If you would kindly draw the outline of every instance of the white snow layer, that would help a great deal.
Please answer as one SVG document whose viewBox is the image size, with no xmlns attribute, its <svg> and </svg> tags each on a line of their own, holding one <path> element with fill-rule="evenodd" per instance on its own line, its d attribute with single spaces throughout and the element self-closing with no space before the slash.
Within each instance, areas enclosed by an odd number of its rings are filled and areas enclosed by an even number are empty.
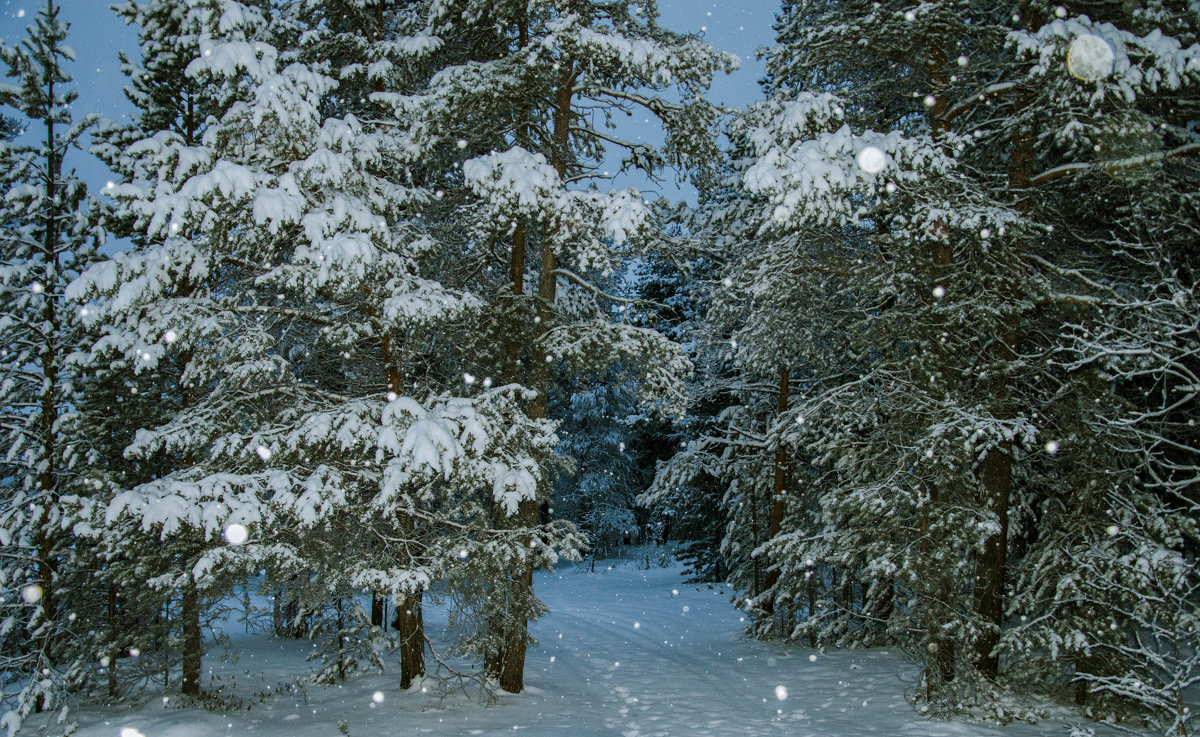
<svg viewBox="0 0 1200 737">
<path fill-rule="evenodd" d="M 535 589 L 550 607 L 550 614 L 530 627 L 539 644 L 531 646 L 526 663 L 526 692 L 505 696 L 492 708 L 477 702 L 478 692 L 439 695 L 436 683 L 425 678 L 406 692 L 397 688 L 399 654 L 384 655 L 393 672 L 358 676 L 341 686 L 285 687 L 313 668 L 304 658 L 313 646 L 306 640 L 279 640 L 247 632 L 235 611 L 218 627 L 231 637 L 237 659 L 221 660 L 216 649 L 206 656 L 205 689 L 221 685 L 229 696 L 243 699 L 252 708 L 219 712 L 175 706 L 175 696 L 147 699 L 139 709 L 91 707 L 82 713 L 79 737 L 109 737 L 139 733 L 151 737 L 209 737 L 213 735 L 253 735 L 257 737 L 326 737 L 340 733 L 338 722 L 344 722 L 349 734 L 388 737 L 415 735 L 521 735 L 525 737 L 859 737 L 866 734 L 893 737 L 1063 737 L 1079 719 L 1063 714 L 1041 723 L 1000 726 L 926 720 L 905 700 L 904 690 L 917 682 L 917 668 L 897 650 L 817 652 L 801 646 L 748 641 L 742 633 L 741 613 L 728 602 L 732 592 L 723 585 L 683 584 L 679 567 L 638 570 L 633 560 L 600 562 L 592 575 L 583 564 L 536 576 Z M 430 607 L 425 610 L 426 629 L 435 643 L 441 643 L 446 611 Z M 1110 737 L 1127 733 L 1090 721 L 1079 733 Z"/>
</svg>

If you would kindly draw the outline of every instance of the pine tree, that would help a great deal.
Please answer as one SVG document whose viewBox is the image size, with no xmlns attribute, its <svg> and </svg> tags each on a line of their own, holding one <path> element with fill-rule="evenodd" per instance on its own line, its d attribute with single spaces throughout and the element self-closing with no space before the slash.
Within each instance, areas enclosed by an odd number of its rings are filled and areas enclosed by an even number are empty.
<svg viewBox="0 0 1200 737">
<path fill-rule="evenodd" d="M 733 187 L 741 199 L 723 207 L 734 223 L 724 234 L 753 233 L 757 241 L 727 278 L 754 300 L 780 305 L 763 319 L 782 335 L 795 317 L 832 328 L 812 335 L 784 370 L 803 379 L 798 394 L 764 437 L 810 459 L 803 481 L 813 491 L 793 496 L 779 534 L 760 550 L 779 571 L 770 595 L 775 601 L 811 601 L 793 635 L 855 643 L 880 634 L 920 647 L 927 663 L 925 695 L 961 708 L 990 708 L 987 682 L 1001 675 L 1001 654 L 1028 648 L 1028 637 L 1058 621 L 1038 614 L 1049 604 L 1022 586 L 1055 578 L 1046 566 L 1066 564 L 1050 547 L 1075 534 L 1081 545 L 1104 526 L 1104 489 L 1120 483 L 1124 462 L 1103 451 L 1106 441 L 1071 434 L 1118 405 L 1106 400 L 1091 404 L 1081 426 L 1071 413 L 1096 397 L 1097 373 L 1066 370 L 1053 358 L 1075 341 L 1071 334 L 1112 317 L 1093 293 L 1104 281 L 1087 277 L 1096 262 L 1090 243 L 1107 227 L 1113 244 L 1141 241 L 1079 178 L 1187 156 L 1188 147 L 1148 139 L 1125 122 L 1164 109 L 1157 96 L 1190 88 L 1188 42 L 1153 44 L 1149 27 L 1170 14 L 1133 13 L 1130 33 L 1059 8 L 1028 4 L 1008 6 L 786 3 L 780 20 L 781 45 L 771 53 L 769 101 L 751 110 L 736 126 Z M 1061 602 L 1062 612 L 1088 632 L 1088 642 L 1109 641 L 1095 609 Z M 1067 48 L 1080 36 L 1115 53 L 1098 75 Z M 1132 156 L 1105 154 L 1104 138 L 1150 149 Z M 741 335 L 746 352 L 780 347 L 764 324 L 759 344 Z M 1007 628 L 1013 609 L 1037 624 Z M 1130 203 L 1151 201 L 1140 187 L 1123 193 Z M 809 593 L 816 576 L 827 594 L 823 605 Z M 1068 436 L 1074 448 L 1070 464 L 1062 461 Z M 1179 130 L 1168 115 L 1157 129 Z M 1061 503 L 1064 515 L 1039 513 Z"/>
<path fill-rule="evenodd" d="M 715 72 L 730 68 L 734 60 L 696 39 L 673 34 L 657 25 L 654 3 L 544 2 L 484 2 L 465 0 L 431 5 L 428 32 L 446 48 L 469 47 L 470 61 L 446 64 L 431 78 L 428 90 L 416 95 L 377 94 L 372 98 L 393 106 L 401 117 L 415 116 L 414 139 L 429 149 L 459 149 L 466 184 L 477 197 L 472 241 L 508 245 L 503 271 L 508 283 L 494 281 L 497 312 L 509 321 L 502 337 L 504 373 L 539 391 L 528 412 L 534 421 L 546 418 L 551 369 L 559 363 L 592 370 L 619 359 L 650 372 L 642 383 L 646 400 L 675 408 L 683 397 L 675 376 L 687 367 L 676 347 L 652 331 L 609 322 L 596 307 L 590 319 L 567 319 L 562 307 L 580 298 L 605 299 L 605 293 L 588 280 L 589 273 L 611 274 L 619 267 L 621 253 L 644 246 L 653 229 L 653 214 L 635 190 L 607 192 L 571 186 L 594 178 L 594 163 L 606 145 L 625 150 L 627 165 L 655 171 L 664 163 L 688 164 L 714 149 L 708 133 L 714 110 L 699 96 Z M 620 140 L 590 124 L 597 110 L 602 120 L 637 106 L 661 117 L 668 132 L 663 150 Z M 488 659 L 504 690 L 522 691 L 525 649 L 529 641 L 524 614 L 515 611 L 503 648 Z M 532 568 L 522 567 L 512 573 L 512 600 L 523 600 L 532 585 Z M 507 524 L 535 525 L 538 506 L 531 498 Z M 682 90 L 683 103 L 670 103 L 655 92 L 672 86 Z M 526 292 L 527 260 L 536 262 L 536 288 Z M 470 138 L 447 134 L 461 130 Z"/>
<path fill-rule="evenodd" d="M 301 613 L 314 614 L 332 644 L 322 678 L 343 677 L 356 666 L 345 639 L 374 640 L 380 634 L 350 601 L 358 590 L 395 598 L 403 687 L 425 673 L 421 601 L 439 581 L 455 580 L 462 598 L 479 602 L 513 561 L 543 565 L 578 544 L 568 527 L 528 525 L 500 531 L 480 521 L 481 510 L 505 509 L 512 493 L 540 503 L 549 491 L 548 478 L 525 455 L 552 459 L 552 425 L 509 417 L 517 387 L 489 387 L 476 397 L 455 396 L 474 389 L 466 377 L 471 339 L 447 341 L 478 313 L 479 298 L 438 280 L 452 277 L 458 243 L 443 236 L 462 229 L 444 221 L 438 191 L 420 181 L 435 178 L 438 164 L 385 117 L 362 120 L 351 109 L 378 116 L 379 107 L 363 107 L 359 82 L 341 83 L 311 43 L 328 43 L 313 4 L 301 4 L 278 16 L 236 3 L 197 3 L 183 23 L 198 29 L 197 56 L 186 68 L 203 96 L 232 101 L 211 117 L 195 146 L 171 131 L 155 133 L 130 147 L 130 181 L 113 188 L 139 235 L 140 244 L 76 282 L 77 294 L 92 297 L 106 333 L 92 352 L 112 353 L 144 374 L 181 365 L 174 408 L 155 424 L 142 428 L 122 453 L 128 458 L 176 458 L 169 471 L 117 493 L 102 513 L 107 524 L 140 526 L 170 545 L 176 563 L 157 583 L 183 591 L 185 626 L 196 621 L 200 595 L 225 592 L 236 577 L 263 567 Z M 184 689 L 196 690 L 200 642 L 185 636 Z M 366 80 L 396 90 L 404 70 Z M 245 528 L 248 539 L 224 546 L 222 529 Z M 405 28 L 405 17 L 385 15 L 389 35 Z"/>
<path fill-rule="evenodd" d="M 75 552 L 69 538 L 71 497 L 82 491 L 73 467 L 83 450 L 72 430 L 76 374 L 70 360 L 79 336 L 63 294 L 69 279 L 92 260 L 103 233 L 98 225 L 100 206 L 64 161 L 94 120 L 88 116 L 76 123 L 69 109 L 76 96 L 64 64 L 74 58 L 65 41 L 69 30 L 53 0 L 49 0 L 40 10 L 21 45 L 0 48 L 12 84 L 0 91 L 0 99 L 38 129 L 36 143 L 1 143 L 0 261 L 0 408 L 4 447 L 0 469 L 0 485 L 3 489 L 0 528 L 4 550 L 0 572 L 5 590 L 3 618 L 3 670 L 18 677 L 5 681 L 3 724 L 12 731 L 30 712 L 60 709 L 60 720 L 66 717 L 65 687 L 76 677 L 74 644 L 67 640 L 71 585 L 79 583 L 70 561 Z M 8 693 L 10 682 L 16 684 L 20 692 Z M 15 129 L 6 123 L 6 135 Z"/>
<path fill-rule="evenodd" d="M 600 555 L 611 555 L 619 545 L 637 534 L 639 525 L 633 498 L 642 488 L 635 457 L 635 434 L 631 425 L 637 422 L 634 388 L 615 380 L 567 391 L 563 408 L 551 407 L 551 413 L 565 416 L 558 430 L 563 439 L 558 451 L 575 460 L 575 472 L 557 479 L 554 499 L 555 517 L 573 520 L 588 537 L 593 561 Z"/>
<path fill-rule="evenodd" d="M 154 582 L 180 602 L 183 660 L 182 691 L 199 695 L 202 655 L 201 623 L 205 594 L 220 594 L 229 582 L 208 573 L 207 557 L 221 550 L 221 531 L 229 523 L 259 520 L 260 460 L 255 456 L 218 466 L 210 443 L 252 411 L 238 391 L 268 391 L 275 383 L 268 326 L 244 317 L 239 304 L 250 276 L 226 248 L 236 245 L 227 234 L 238 227 L 227 204 L 243 201 L 252 182 L 248 172 L 219 161 L 213 151 L 232 130 L 212 124 L 223 116 L 249 116 L 250 79 L 262 79 L 272 66 L 275 50 L 259 38 L 266 33 L 266 14 L 249 5 L 194 2 L 181 16 L 167 3 L 123 10 L 145 22 L 143 45 L 167 49 L 181 60 L 196 55 L 184 68 L 190 81 L 176 87 L 177 96 L 137 94 L 139 88 L 176 83 L 177 65 L 132 72 L 137 80 L 130 97 L 144 106 L 137 122 L 129 128 L 104 131 L 110 143 L 99 151 L 125 179 L 108 192 L 121 204 L 120 217 L 137 246 L 94 268 L 71 286 L 74 298 L 95 301 L 90 307 L 100 335 L 91 352 L 101 367 L 124 372 L 132 393 L 147 390 L 162 397 L 155 414 L 128 419 L 147 422 L 119 454 L 142 460 L 143 477 L 127 477 L 130 486 L 110 488 L 108 509 L 95 507 L 93 529 L 122 525 L 122 512 L 140 515 L 129 531 L 140 528 L 174 544 L 163 548 Z M 204 34 L 223 20 L 229 25 L 230 45 L 219 46 Z M 202 59 L 224 66 L 207 79 Z M 240 77 L 235 69 L 246 59 L 248 53 L 252 68 Z"/>
<path fill-rule="evenodd" d="M 1191 714 L 1184 707 L 1180 690 L 1195 674 L 1195 637 L 1195 526 L 1195 453 L 1188 357 L 1197 334 L 1194 316 L 1195 262 L 1190 238 L 1181 234 L 1193 229 L 1198 152 L 1193 131 L 1200 17 L 1193 10 L 1152 2 L 1139 9 L 1090 4 L 1032 25 L 1012 42 L 1029 72 L 1031 104 L 1042 113 L 1030 123 L 1038 154 L 1029 181 L 1049 206 L 1039 212 L 1053 226 L 1070 258 L 1045 256 L 1062 304 L 1059 354 L 1069 398 L 1055 415 L 1055 464 L 1065 466 L 1038 511 L 1054 524 L 1019 570 L 1030 586 L 1017 588 L 1016 612 L 1034 605 L 1054 613 L 1051 618 L 1031 618 L 1012 630 L 1008 644 L 1036 664 L 1038 650 L 1051 649 L 1072 665 L 1077 701 L 1097 713 L 1136 704 L 1172 733 L 1183 734 Z M 1062 577 L 1066 585 L 1052 592 L 1038 583 L 1047 575 Z M 1042 61 L 1051 56 L 1067 59 L 1067 76 Z"/>
</svg>

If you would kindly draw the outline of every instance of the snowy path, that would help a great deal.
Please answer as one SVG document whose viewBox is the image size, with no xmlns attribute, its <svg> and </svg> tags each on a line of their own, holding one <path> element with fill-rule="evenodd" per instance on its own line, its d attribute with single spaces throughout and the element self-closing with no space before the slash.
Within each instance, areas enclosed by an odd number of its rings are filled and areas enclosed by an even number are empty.
<svg viewBox="0 0 1200 737">
<path fill-rule="evenodd" d="M 201 737 L 231 735 L 278 737 L 337 737 L 343 719 L 351 737 L 397 737 L 420 734 L 461 735 L 521 734 L 527 737 L 761 737 L 858 737 L 865 734 L 898 737 L 1066 737 L 1070 730 L 1062 720 L 1002 727 L 922 720 L 903 697 L 904 684 L 914 682 L 917 670 L 898 653 L 883 651 L 814 653 L 806 649 L 746 640 L 727 588 L 683 584 L 678 568 L 641 571 L 627 563 L 589 575 L 582 566 L 539 577 L 535 585 L 552 612 L 533 627 L 540 644 L 529 650 L 525 694 L 506 697 L 489 709 L 458 695 L 442 698 L 418 690 L 399 692 L 391 674 L 361 676 L 338 688 L 307 687 L 305 695 L 254 696 L 304 671 L 305 642 L 282 642 L 244 635 L 235 642 L 241 656 L 236 663 L 222 661 L 212 652 L 205 663 L 251 705 L 249 710 L 225 714 L 165 708 L 157 699 L 137 709 L 87 712 L 80 737 Z M 1090 725 L 1098 737 L 1119 734 L 1105 727 Z M 436 625 L 438 612 L 430 612 L 429 625 Z M 384 696 L 381 704 L 373 701 L 376 690 Z"/>
</svg>

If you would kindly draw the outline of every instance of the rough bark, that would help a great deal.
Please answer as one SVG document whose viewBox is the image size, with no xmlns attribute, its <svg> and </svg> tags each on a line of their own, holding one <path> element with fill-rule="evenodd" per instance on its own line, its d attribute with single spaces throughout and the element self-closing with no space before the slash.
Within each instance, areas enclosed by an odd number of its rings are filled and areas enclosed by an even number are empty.
<svg viewBox="0 0 1200 737">
<path fill-rule="evenodd" d="M 386 599 L 373 592 L 371 603 L 371 625 L 386 630 Z"/>
<path fill-rule="evenodd" d="M 999 655 L 996 649 L 999 643 L 1003 615 L 1009 502 L 1012 474 L 1011 443 L 1006 442 L 991 450 L 983 462 L 982 481 L 990 511 L 995 514 L 999 523 L 998 530 L 988 537 L 977 563 L 974 609 L 984 627 L 976 641 L 976 666 L 984 677 L 996 679 L 999 668 Z"/>
<path fill-rule="evenodd" d="M 808 620 L 815 617 L 816 601 L 816 571 L 811 568 L 807 572 L 806 591 L 808 608 L 807 615 Z M 808 640 L 811 648 L 817 648 L 816 630 L 810 627 L 808 634 Z"/>
<path fill-rule="evenodd" d="M 38 481 L 44 498 L 36 537 L 38 578 L 42 593 L 34 631 L 39 639 L 38 647 L 45 663 L 53 662 L 54 626 L 57 593 L 55 589 L 56 559 L 56 539 L 51 527 L 52 507 L 58 503 L 57 472 L 58 445 L 55 426 L 58 414 L 58 375 L 59 363 L 58 344 L 60 328 L 55 302 L 59 278 L 58 241 L 59 187 L 61 175 L 61 163 L 54 120 L 47 114 L 45 121 L 46 132 L 47 170 L 45 185 L 47 202 L 52 203 L 45 215 L 42 247 L 45 264 L 42 316 L 44 328 L 41 356 L 43 382 L 40 398 L 40 429 L 42 449 L 38 464 L 43 468 Z M 54 99 L 55 80 L 52 75 L 47 82 L 48 99 Z M 39 712 L 49 707 L 48 697 L 43 696 L 34 707 Z M 53 0 L 46 5 L 49 12 L 54 13 Z"/>
<path fill-rule="evenodd" d="M 184 588 L 182 598 L 182 609 L 183 647 L 181 692 L 185 695 L 199 696 L 201 692 L 202 660 L 202 638 L 200 616 L 200 597 L 194 581 L 189 581 Z"/>
<path fill-rule="evenodd" d="M 574 88 L 579 73 L 572 61 L 562 65 L 556 83 L 556 96 L 553 117 L 554 148 L 551 158 L 552 164 L 561 179 L 565 179 L 569 155 L 571 107 Z M 537 308 L 537 335 L 539 339 L 549 331 L 553 320 L 557 291 L 555 240 L 552 233 L 542 239 Z M 520 613 L 515 617 L 510 617 L 509 628 L 505 638 L 505 649 L 500 679 L 500 687 L 511 694 L 523 691 L 523 676 L 527 639 L 527 622 Z M 547 415 L 549 387 L 549 366 L 541 355 L 533 358 L 533 383 L 539 394 L 530 405 L 529 416 L 533 419 L 544 419 Z M 524 598 L 524 593 L 532 591 L 532 565 L 528 565 L 513 573 L 510 583 L 516 598 Z M 537 525 L 538 502 L 530 500 L 520 502 L 517 518 L 518 525 L 530 527 Z"/>
<path fill-rule="evenodd" d="M 514 229 L 509 268 L 510 280 L 510 294 L 514 309 L 524 293 L 524 277 L 526 258 L 527 234 L 526 223 L 522 219 Z M 501 611 L 490 614 L 490 628 L 492 632 L 500 633 L 502 641 L 497 648 L 488 651 L 484 658 L 484 669 L 489 677 L 497 678 L 501 676 L 506 658 L 508 631 L 508 611 Z M 511 331 L 506 338 L 505 350 L 506 356 L 506 381 L 514 383 L 521 379 L 520 360 L 522 346 L 516 331 Z M 508 522 L 505 513 L 500 507 L 495 510 L 496 528 L 503 528 Z"/>
<path fill-rule="evenodd" d="M 119 695 L 119 690 L 117 676 L 117 660 L 119 653 L 118 647 L 114 644 L 108 655 L 107 678 L 107 690 L 109 698 L 116 699 Z M 108 590 L 107 612 L 110 636 L 116 641 L 118 630 L 117 605 L 117 594 L 116 587 L 110 584 Z"/>
<path fill-rule="evenodd" d="M 768 540 L 772 540 L 780 533 L 784 516 L 788 464 L 787 451 L 781 441 L 775 451 L 771 518 L 768 533 Z M 790 371 L 786 368 L 781 368 L 778 391 L 777 416 L 781 417 L 788 410 L 789 398 Z M 770 566 L 766 572 L 765 589 L 774 587 L 780 576 L 778 566 Z M 764 601 L 764 607 L 768 613 L 774 612 L 774 598 Z"/>
<path fill-rule="evenodd" d="M 425 675 L 424 647 L 425 643 L 423 627 L 422 598 L 421 593 L 401 598 L 397 604 L 395 625 L 400 638 L 401 672 L 400 688 L 405 689 L 410 687 L 415 679 Z"/>
<path fill-rule="evenodd" d="M 976 642 L 975 654 L 977 668 L 986 678 L 995 679 L 999 671 L 999 654 L 997 650 L 1003 623 L 1009 510 L 1012 481 L 1012 442 L 1006 441 L 991 450 L 983 462 L 981 480 L 989 511 L 996 517 L 998 528 L 985 542 L 984 551 L 977 563 L 974 609 L 984 628 Z M 1008 187 L 1018 210 L 1026 212 L 1029 208 L 1028 194 L 1033 173 L 1035 124 L 1030 122 L 1014 130 L 1009 166 Z M 993 415 L 998 419 L 1010 419 L 1015 415 L 1007 372 L 993 370 L 990 385 Z M 990 348 L 993 363 L 1007 364 L 1016 358 L 1015 349 L 1020 336 L 1010 317 L 1005 320 Z M 1026 108 L 1027 102 L 1023 100 L 1018 103 L 1018 109 Z"/>
<path fill-rule="evenodd" d="M 951 600 L 953 585 L 948 574 L 942 571 L 930 570 L 929 578 L 925 585 L 924 602 L 926 625 L 925 654 L 926 668 L 926 699 L 930 698 L 941 684 L 953 681 L 956 674 L 956 645 L 954 639 L 943 630 L 942 625 L 951 615 L 946 606 Z M 928 514 L 939 504 L 939 490 L 934 484 L 927 485 L 928 503 L 921 521 L 921 557 L 928 558 L 932 552 L 928 537 Z"/>
</svg>

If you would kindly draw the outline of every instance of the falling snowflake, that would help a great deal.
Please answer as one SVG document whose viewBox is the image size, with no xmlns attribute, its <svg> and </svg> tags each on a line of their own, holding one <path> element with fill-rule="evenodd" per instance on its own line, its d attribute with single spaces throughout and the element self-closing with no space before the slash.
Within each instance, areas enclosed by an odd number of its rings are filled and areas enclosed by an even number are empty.
<svg viewBox="0 0 1200 737">
<path fill-rule="evenodd" d="M 1095 81 L 1105 78 L 1112 72 L 1115 59 L 1114 51 L 1107 41 L 1098 36 L 1090 34 L 1084 34 L 1075 39 L 1071 44 L 1068 51 L 1067 64 L 1068 71 L 1077 78 L 1084 81 Z"/>
<path fill-rule="evenodd" d="M 225 539 L 232 545 L 241 545 L 248 539 L 248 532 L 246 527 L 240 524 L 235 523 L 226 527 L 224 534 Z"/>
<path fill-rule="evenodd" d="M 887 162 L 887 158 L 883 151 L 876 147 L 872 146 L 867 146 L 860 151 L 856 157 L 856 164 L 865 172 L 871 174 L 875 174 L 883 170 Z"/>
</svg>

